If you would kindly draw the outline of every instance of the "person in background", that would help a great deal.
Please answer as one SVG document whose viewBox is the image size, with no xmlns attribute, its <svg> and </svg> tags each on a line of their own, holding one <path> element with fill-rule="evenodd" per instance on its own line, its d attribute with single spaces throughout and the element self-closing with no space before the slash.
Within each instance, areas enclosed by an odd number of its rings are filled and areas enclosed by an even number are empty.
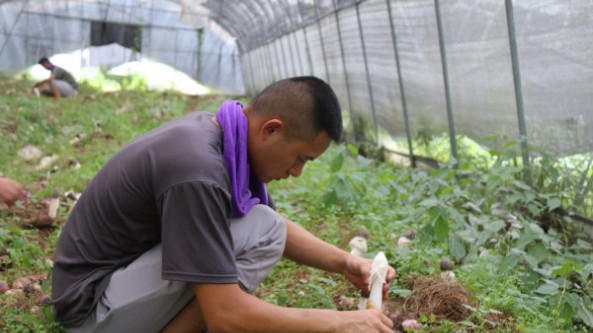
<svg viewBox="0 0 593 333">
<path fill-rule="evenodd" d="M 281 80 L 267 87 L 245 107 L 238 101 L 225 101 L 215 115 L 207 112 L 196 112 L 172 121 L 141 136 L 124 147 L 107 162 L 82 193 L 61 233 L 56 248 L 52 279 L 52 301 L 57 318 L 69 332 L 193 332 L 322 333 L 393 333 L 393 322 L 378 310 L 345 311 L 289 308 L 268 303 L 251 295 L 282 256 L 299 263 L 342 275 L 359 290 L 367 291 L 372 260 L 351 254 L 318 238 L 297 224 L 286 219 L 274 209 L 275 205 L 266 188 L 266 183 L 300 175 L 306 163 L 319 157 L 333 141 L 339 142 L 342 134 L 341 107 L 331 87 L 316 77 L 306 76 Z M 383 291 L 384 297 L 396 273 L 390 266 Z"/>
<path fill-rule="evenodd" d="M 53 64 L 45 56 L 39 60 L 39 64 L 51 72 L 50 76 L 48 79 L 35 83 L 32 89 L 46 96 L 57 98 L 64 97 L 75 97 L 78 93 L 78 85 L 72 74 L 64 69 Z"/>
</svg>

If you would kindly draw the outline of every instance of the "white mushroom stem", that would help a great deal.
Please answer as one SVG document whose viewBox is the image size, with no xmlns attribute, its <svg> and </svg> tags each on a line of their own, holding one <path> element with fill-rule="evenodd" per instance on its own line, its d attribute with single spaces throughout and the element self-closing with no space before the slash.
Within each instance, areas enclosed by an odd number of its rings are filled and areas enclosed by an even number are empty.
<svg viewBox="0 0 593 333">
<path fill-rule="evenodd" d="M 404 236 L 403 236 L 398 239 L 398 244 L 397 242 L 398 247 L 402 248 L 406 247 L 410 247 L 412 243 L 412 241 L 408 238 Z"/>
<path fill-rule="evenodd" d="M 350 253 L 355 255 L 360 256 L 366 252 L 368 248 L 367 247 L 367 240 L 363 237 L 359 236 L 355 236 L 350 240 L 349 245 L 352 249 Z"/>
<path fill-rule="evenodd" d="M 58 198 L 52 198 L 49 205 L 48 214 L 50 218 L 56 218 L 58 209 L 60 205 L 60 199 Z"/>
<path fill-rule="evenodd" d="M 369 283 L 369 287 L 370 291 L 369 300 L 367 304 L 367 308 L 382 309 L 383 290 L 383 286 L 386 281 L 386 277 L 389 267 L 388 262 L 383 252 L 379 252 L 375 257 L 373 262 L 371 266 Z"/>
</svg>

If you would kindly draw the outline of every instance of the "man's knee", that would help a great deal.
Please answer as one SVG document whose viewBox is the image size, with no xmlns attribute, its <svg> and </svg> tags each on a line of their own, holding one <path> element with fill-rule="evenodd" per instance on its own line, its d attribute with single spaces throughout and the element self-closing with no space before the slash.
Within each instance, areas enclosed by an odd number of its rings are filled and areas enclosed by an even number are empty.
<svg viewBox="0 0 593 333">
<path fill-rule="evenodd" d="M 286 225 L 283 217 L 270 207 L 266 205 L 256 205 L 249 211 L 250 218 L 255 221 L 259 224 L 262 224 L 262 228 L 267 230 L 266 233 L 272 235 L 271 239 L 272 238 L 280 240 L 284 243 L 286 236 Z"/>
<path fill-rule="evenodd" d="M 283 217 L 269 207 L 261 205 L 256 205 L 244 217 L 237 219 L 231 220 L 231 230 L 235 247 L 236 263 L 239 277 L 239 281 L 243 289 L 252 293 L 267 275 L 275 264 L 282 257 L 286 240 L 286 226 Z"/>
<path fill-rule="evenodd" d="M 283 217 L 271 208 L 264 205 L 256 205 L 244 217 L 231 220 L 231 232 L 233 235 L 236 255 L 240 255 L 258 248 L 261 250 L 265 248 L 272 251 L 278 251 L 283 252 L 286 238 L 286 225 Z"/>
</svg>

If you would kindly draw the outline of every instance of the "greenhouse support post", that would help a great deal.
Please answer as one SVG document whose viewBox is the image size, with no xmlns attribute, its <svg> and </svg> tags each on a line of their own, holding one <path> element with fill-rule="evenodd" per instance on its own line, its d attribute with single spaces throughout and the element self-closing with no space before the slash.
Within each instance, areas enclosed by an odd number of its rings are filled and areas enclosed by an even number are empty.
<svg viewBox="0 0 593 333">
<path fill-rule="evenodd" d="M 262 55 L 261 61 L 267 75 L 268 76 L 264 77 L 265 81 L 261 83 L 261 87 L 263 88 L 267 83 L 272 82 L 276 80 L 275 75 L 273 64 L 273 58 L 271 52 L 269 48 L 269 44 L 263 44 Z"/>
<path fill-rule="evenodd" d="M 174 47 L 176 51 L 175 53 L 174 51 L 174 66 L 177 67 L 178 65 L 178 49 L 179 51 L 178 44 L 178 31 L 175 30 L 174 33 L 175 34 Z"/>
<path fill-rule="evenodd" d="M 285 75 L 283 71 L 282 60 L 281 55 L 280 55 L 278 50 L 277 39 L 271 41 L 271 47 L 273 48 L 275 56 L 276 68 L 277 66 L 278 79 L 282 79 Z"/>
<path fill-rule="evenodd" d="M 249 65 L 249 69 L 251 85 L 250 94 L 253 95 L 257 89 L 257 85 L 256 80 L 254 68 L 254 54 L 256 50 L 251 50 L 249 53 L 248 61 Z"/>
<path fill-rule="evenodd" d="M 301 26 L 300 22 L 296 22 L 296 18 L 294 18 L 291 14 L 290 17 L 292 32 L 293 40 L 296 51 L 296 55 L 298 59 L 299 69 L 299 75 L 304 75 L 305 71 L 302 58 L 300 49 L 297 37 L 297 31 L 301 29 L 302 29 L 302 24 Z"/>
<path fill-rule="evenodd" d="M 283 44 L 288 56 L 287 58 L 290 59 L 289 70 L 290 68 L 289 76 L 291 77 L 295 76 L 296 72 L 296 62 L 294 56 L 294 52 L 292 48 L 292 45 L 290 41 L 290 34 L 288 34 L 284 36 L 284 38 L 285 42 Z"/>
<path fill-rule="evenodd" d="M 270 42 L 270 47 L 273 48 L 274 53 L 275 57 L 275 61 L 277 74 L 277 78 L 278 80 L 283 79 L 284 75 L 281 63 L 282 61 L 281 57 L 278 51 L 277 43 L 277 39 Z"/>
<path fill-rule="evenodd" d="M 446 108 L 448 120 L 449 133 L 451 149 L 451 154 L 455 160 L 454 166 L 456 167 L 458 159 L 456 137 L 455 126 L 451 103 L 450 88 L 448 74 L 448 68 L 442 23 L 440 11 L 440 0 L 434 0 L 438 34 L 439 43 L 441 58 L 446 103 Z"/>
<path fill-rule="evenodd" d="M 314 3 L 315 7 L 316 21 L 317 26 L 320 40 L 321 48 L 324 64 L 325 74 L 325 78 L 328 84 L 330 84 L 329 72 L 328 68 L 327 59 L 324 42 L 323 35 L 321 27 L 321 17 L 319 11 L 319 0 L 315 0 Z"/>
<path fill-rule="evenodd" d="M 404 119 L 404 123 L 406 134 L 409 152 L 410 160 L 412 167 L 416 168 L 416 160 L 414 156 L 412 140 L 408 114 L 404 84 L 399 56 L 399 52 L 397 42 L 397 38 L 395 30 L 395 25 L 392 12 L 391 4 L 391 0 L 386 0 L 388 11 L 388 15 L 390 24 L 390 28 L 395 58 L 397 74 L 398 74 L 398 81 L 401 99 L 403 113 Z"/>
<path fill-rule="evenodd" d="M 576 195 L 574 201 L 574 205 L 578 207 L 583 204 L 587 194 L 593 187 L 593 174 L 588 180 L 587 177 L 593 163 L 593 156 L 589 158 L 589 159 L 586 167 L 583 172 L 579 181 L 577 187 Z"/>
<path fill-rule="evenodd" d="M 249 56 L 250 72 L 253 78 L 251 79 L 252 85 L 250 93 L 252 95 L 253 95 L 257 89 L 257 87 L 259 83 L 259 81 L 263 74 L 263 68 L 258 68 L 257 63 L 257 54 L 259 50 L 260 49 L 253 49 L 249 51 L 250 57 Z"/>
<path fill-rule="evenodd" d="M 342 65 L 343 67 L 345 84 L 348 103 L 348 108 L 350 120 L 350 124 L 352 125 L 354 124 L 354 120 L 352 108 L 352 101 L 349 82 L 348 73 L 345 60 L 345 56 L 342 37 L 340 24 L 339 15 L 336 3 L 336 0 L 332 0 L 335 17 L 338 36 L 338 39 L 340 51 Z"/>
<path fill-rule="evenodd" d="M 250 62 L 251 62 L 253 79 L 253 87 L 252 92 L 255 93 L 258 89 L 259 84 L 267 74 L 265 68 L 266 67 L 262 67 L 262 63 L 259 55 L 261 51 L 261 47 L 253 49 L 249 52 L 252 54 Z"/>
<path fill-rule="evenodd" d="M 291 61 L 291 65 L 292 71 L 291 76 L 296 76 L 297 74 L 296 63 L 295 58 L 295 54 L 291 40 L 290 36 L 293 34 L 291 33 L 288 35 L 286 35 L 286 42 L 287 42 Z"/>
<path fill-rule="evenodd" d="M 521 143 L 520 141 L 523 164 L 523 172 L 526 183 L 531 184 L 531 177 L 529 169 L 530 159 L 528 150 L 527 133 L 525 119 L 520 70 L 519 59 L 516 40 L 515 27 L 513 9 L 513 4 L 512 0 L 505 0 L 507 20 L 511 57 L 516 105 L 518 119 L 519 131 L 521 138 Z"/>
<path fill-rule="evenodd" d="M 300 5 L 298 8 L 299 18 L 301 22 L 304 35 L 305 47 L 307 58 L 308 66 L 309 70 L 307 74 L 311 75 L 313 74 L 312 55 L 311 57 L 310 46 L 308 40 L 307 27 L 302 23 L 303 21 Z"/>
<path fill-rule="evenodd" d="M 378 126 L 373 92 L 370 75 L 369 71 L 368 62 L 365 44 L 364 36 L 360 14 L 360 2 L 357 2 L 355 6 L 358 26 L 359 33 L 361 41 L 363 58 L 364 63 L 367 82 L 368 90 L 370 101 L 373 119 L 375 134 L 376 144 L 380 146 L 380 142 Z"/>
<path fill-rule="evenodd" d="M 272 81 L 276 81 L 275 71 L 273 62 L 273 58 L 272 53 L 270 49 L 270 44 L 266 44 L 262 47 L 264 47 L 264 54 L 261 58 L 266 60 L 267 64 L 268 65 L 264 67 L 269 71 L 270 80 L 267 81 Z M 267 82 L 264 82 L 263 85 L 264 87 Z"/>
<path fill-rule="evenodd" d="M 293 71 L 291 76 L 296 76 L 297 71 L 296 68 L 295 53 L 292 45 L 290 36 L 292 35 L 294 38 L 295 25 L 293 21 L 293 19 L 288 10 L 288 5 L 286 1 L 287 0 L 282 0 L 282 7 L 286 16 L 287 19 L 290 25 L 289 30 L 290 31 L 286 36 L 286 37 L 288 44 L 291 61 L 291 65 Z"/>
<path fill-rule="evenodd" d="M 270 77 L 269 69 L 270 69 L 265 60 L 265 45 L 260 45 L 260 47 L 256 49 L 257 53 L 256 54 L 256 61 L 259 71 L 260 71 L 259 80 L 256 87 L 256 91 L 260 89 L 259 87 L 264 85 L 265 83 L 270 81 L 269 77 Z"/>
<path fill-rule="evenodd" d="M 275 71 L 274 62 L 273 64 L 274 58 L 269 43 L 265 44 L 264 45 L 263 56 L 262 61 L 268 73 L 268 79 L 267 81 L 262 83 L 262 88 L 269 82 L 277 81 L 276 80 L 276 75 Z"/>
<path fill-rule="evenodd" d="M 250 51 L 252 55 L 250 58 L 251 72 L 253 76 L 252 81 L 253 84 L 252 89 L 252 93 L 255 93 L 258 89 L 259 82 L 263 79 L 262 78 L 265 74 L 265 68 L 258 68 L 258 59 L 257 54 L 259 53 L 260 49 L 254 49 Z"/>
<path fill-rule="evenodd" d="M 251 92 L 253 86 L 252 82 L 253 78 L 251 72 L 250 74 L 251 70 L 249 63 L 249 53 L 243 53 L 240 57 L 242 64 L 242 69 L 243 73 L 245 90 L 248 96 Z"/>
<path fill-rule="evenodd" d="M 269 44 L 264 44 L 263 48 L 263 54 L 262 61 L 269 74 L 269 78 L 268 82 L 273 81 L 275 81 L 275 71 L 273 65 L 273 58 L 272 53 L 270 49 Z M 263 86 L 265 86 L 266 82 L 263 82 Z"/>
<path fill-rule="evenodd" d="M 295 73 L 299 73 L 301 76 L 304 72 L 301 56 L 297 39 L 297 29 L 293 27 L 297 25 L 292 21 L 291 17 L 291 22 L 293 29 L 291 34 L 292 38 L 292 44 L 289 39 L 289 42 L 291 46 L 291 52 L 293 52 L 293 56 L 297 58 L 298 62 L 298 66 L 299 70 L 297 72 L 296 68 L 296 64 L 294 65 L 295 67 Z M 294 49 L 293 47 L 292 45 L 294 45 Z"/>
<path fill-rule="evenodd" d="M 251 78 L 251 82 L 252 84 L 250 92 L 251 95 L 255 94 L 255 91 L 257 91 L 258 81 L 262 76 L 263 70 L 263 68 L 258 71 L 256 62 L 258 49 L 253 49 L 248 53 L 250 54 L 249 58 L 249 62 Z M 255 74 L 258 73 L 258 75 Z"/>
<path fill-rule="evenodd" d="M 268 62 L 270 67 L 269 67 L 273 82 L 274 81 L 276 81 L 277 77 L 276 57 L 275 52 L 275 51 L 271 42 L 267 42 L 265 45 L 266 49 L 266 56 L 269 57 L 266 62 Z"/>
<path fill-rule="evenodd" d="M 21 8 L 17 17 L 16 18 L 12 28 L 11 31 L 10 35 L 6 37 L 6 39 L 3 44 L 1 49 L 0 50 L 0 56 L 2 55 L 7 45 L 11 38 L 14 33 L 20 19 L 25 9 L 28 4 L 29 0 L 26 0 Z"/>
<path fill-rule="evenodd" d="M 247 73 L 248 70 L 245 63 L 241 62 L 243 61 L 241 56 L 237 56 L 236 54 L 233 54 L 233 65 L 232 67 L 234 72 L 237 65 L 237 62 L 241 63 L 240 69 L 242 73 L 243 83 L 243 87 L 245 88 L 245 92 L 247 92 L 250 85 L 250 84 L 247 83 L 249 77 Z"/>
<path fill-rule="evenodd" d="M 284 43 L 282 42 L 283 38 L 284 37 L 281 37 L 277 39 L 276 40 L 280 49 L 280 53 L 282 54 L 282 58 L 281 62 L 283 63 L 284 71 L 284 77 L 289 77 L 290 75 L 289 67 L 287 63 L 288 62 L 288 58 L 285 53 Z"/>
<path fill-rule="evenodd" d="M 224 45 L 222 43 L 218 54 L 218 67 L 221 68 L 222 68 L 222 57 L 223 53 L 222 53 Z M 222 88 L 222 76 L 221 78 L 222 71 L 218 69 L 218 73 L 217 77 L 218 83 L 217 88 Z"/>
<path fill-rule="evenodd" d="M 299 75 L 304 75 L 305 72 L 304 69 L 302 58 L 301 54 L 300 49 L 297 38 L 297 30 L 294 30 L 292 34 L 294 41 L 295 48 L 299 66 Z"/>
</svg>

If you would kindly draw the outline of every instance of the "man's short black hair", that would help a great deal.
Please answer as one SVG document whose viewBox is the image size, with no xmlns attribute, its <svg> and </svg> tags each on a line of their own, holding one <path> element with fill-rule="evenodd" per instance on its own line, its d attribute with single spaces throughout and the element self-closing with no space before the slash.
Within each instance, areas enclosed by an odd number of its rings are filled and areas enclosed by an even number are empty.
<svg viewBox="0 0 593 333">
<path fill-rule="evenodd" d="M 43 57 L 39 59 L 38 64 L 43 65 L 45 63 L 49 63 L 49 59 L 47 57 Z"/>
<path fill-rule="evenodd" d="M 340 142 L 343 130 L 341 108 L 338 100 L 332 88 L 325 81 L 313 76 L 302 76 L 284 79 L 271 84 L 258 94 L 250 103 L 253 107 L 254 113 L 262 115 L 278 115 L 288 122 L 287 132 L 290 137 L 302 139 L 313 139 L 314 135 L 322 131 L 326 132 L 330 138 L 336 142 Z"/>
</svg>

